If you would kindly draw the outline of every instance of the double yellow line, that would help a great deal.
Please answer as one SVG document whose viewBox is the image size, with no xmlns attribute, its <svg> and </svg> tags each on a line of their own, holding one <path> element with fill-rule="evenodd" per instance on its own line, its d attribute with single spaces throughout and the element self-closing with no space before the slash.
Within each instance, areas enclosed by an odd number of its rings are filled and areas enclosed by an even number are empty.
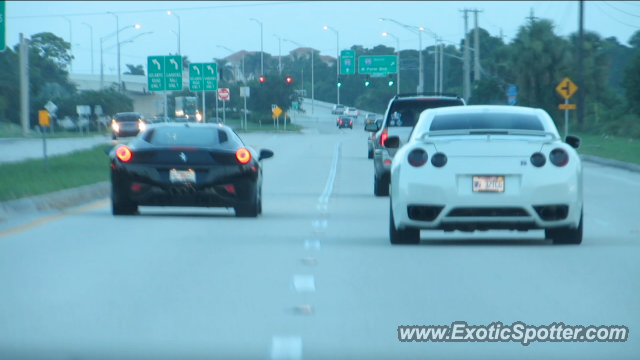
<svg viewBox="0 0 640 360">
<path fill-rule="evenodd" d="M 26 230 L 34 228 L 52 221 L 66 216 L 72 214 L 82 213 L 97 208 L 107 205 L 112 200 L 108 199 L 107 199 L 76 208 L 74 209 L 62 211 L 62 212 L 46 216 L 18 226 L 8 229 L 0 231 L 0 237 L 2 237 L 17 233 Z"/>
</svg>

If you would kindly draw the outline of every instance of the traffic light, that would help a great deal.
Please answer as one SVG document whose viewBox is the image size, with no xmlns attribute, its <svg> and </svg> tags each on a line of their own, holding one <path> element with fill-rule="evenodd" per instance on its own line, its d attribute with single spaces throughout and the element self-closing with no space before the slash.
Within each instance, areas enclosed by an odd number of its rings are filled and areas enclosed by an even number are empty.
<svg viewBox="0 0 640 360">
<path fill-rule="evenodd" d="M 390 87 L 394 85 L 394 80 L 392 75 L 390 73 L 388 76 L 388 86 L 390 86 Z"/>
<path fill-rule="evenodd" d="M 223 77 L 224 71 L 223 73 L 223 69 L 222 67 L 218 69 L 219 73 L 219 77 L 220 81 L 224 81 L 224 75 Z"/>
<path fill-rule="evenodd" d="M 287 75 L 286 80 L 287 84 L 291 84 L 292 82 L 292 78 L 288 76 Z"/>
<path fill-rule="evenodd" d="M 338 80 L 337 85 L 338 88 L 341 87 L 342 83 L 342 80 L 340 76 L 338 76 Z"/>
<path fill-rule="evenodd" d="M 265 81 L 265 77 L 264 76 L 260 76 L 259 79 L 260 85 L 263 85 Z"/>
<path fill-rule="evenodd" d="M 364 83 L 365 87 L 368 87 L 370 84 L 370 75 L 366 75 L 365 77 L 365 81 Z"/>
</svg>

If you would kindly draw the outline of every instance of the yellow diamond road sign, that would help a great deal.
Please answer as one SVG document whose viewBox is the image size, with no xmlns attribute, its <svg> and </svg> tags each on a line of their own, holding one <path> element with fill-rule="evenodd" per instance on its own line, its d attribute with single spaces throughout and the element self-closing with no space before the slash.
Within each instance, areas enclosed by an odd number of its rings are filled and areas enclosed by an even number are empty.
<svg viewBox="0 0 640 360">
<path fill-rule="evenodd" d="M 280 116 L 282 113 L 282 109 L 281 109 L 277 106 L 276 105 L 275 109 L 272 110 L 273 116 L 274 118 Z"/>
<path fill-rule="evenodd" d="M 568 78 L 564 78 L 556 88 L 556 91 L 562 96 L 566 99 L 568 99 L 577 91 L 578 87 Z"/>
</svg>

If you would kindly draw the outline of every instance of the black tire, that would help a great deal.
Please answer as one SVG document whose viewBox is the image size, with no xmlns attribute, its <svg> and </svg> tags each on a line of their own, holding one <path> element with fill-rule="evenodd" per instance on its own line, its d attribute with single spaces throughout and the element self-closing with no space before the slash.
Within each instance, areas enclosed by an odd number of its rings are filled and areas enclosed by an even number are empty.
<svg viewBox="0 0 640 360">
<path fill-rule="evenodd" d="M 393 211 L 392 207 L 390 205 L 390 240 L 391 244 L 398 245 L 420 244 L 420 229 L 406 228 L 402 230 L 396 229 L 394 220 Z"/>
<path fill-rule="evenodd" d="M 581 210 L 581 215 L 579 225 L 577 228 L 573 229 L 569 228 L 553 229 L 549 229 L 545 230 L 545 238 L 552 239 L 554 244 L 569 244 L 578 245 L 582 243 L 583 233 L 583 215 Z"/>
<path fill-rule="evenodd" d="M 261 212 L 261 200 L 257 189 L 254 193 L 253 197 L 249 204 L 235 207 L 235 212 L 237 217 L 257 217 Z"/>
<path fill-rule="evenodd" d="M 389 196 L 389 183 L 384 181 L 380 180 L 374 175 L 374 195 L 379 196 Z"/>
<path fill-rule="evenodd" d="M 138 205 L 132 200 L 128 196 L 124 191 L 124 189 L 127 189 L 127 185 L 125 181 L 118 176 L 112 171 L 112 197 L 111 195 L 112 203 L 112 213 L 114 216 L 125 215 L 134 215 L 138 213 Z"/>
<path fill-rule="evenodd" d="M 368 150 L 368 159 L 373 159 L 373 150 Z"/>
<path fill-rule="evenodd" d="M 112 136 L 112 140 L 117 140 L 117 137 L 114 133 Z"/>
</svg>

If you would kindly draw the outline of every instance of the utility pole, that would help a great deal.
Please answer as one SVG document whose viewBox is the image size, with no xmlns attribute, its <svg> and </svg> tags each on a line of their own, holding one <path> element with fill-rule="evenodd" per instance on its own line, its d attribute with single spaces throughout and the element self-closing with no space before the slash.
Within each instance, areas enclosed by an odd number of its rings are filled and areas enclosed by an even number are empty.
<svg viewBox="0 0 640 360">
<path fill-rule="evenodd" d="M 88 24 L 83 22 L 82 24 L 83 24 L 89 27 L 90 29 L 91 47 L 91 70 L 92 76 L 94 73 L 94 61 L 93 54 L 94 56 L 93 45 L 93 39 L 92 30 L 92 26 Z"/>
<path fill-rule="evenodd" d="M 438 55 L 438 46 L 437 35 L 435 35 L 434 54 L 434 92 L 437 93 L 438 91 Z"/>
<path fill-rule="evenodd" d="M 440 44 L 440 77 L 439 81 L 440 85 L 439 92 L 442 93 L 443 91 L 443 61 L 444 45 L 442 42 L 442 38 L 440 38 L 441 43 Z"/>
<path fill-rule="evenodd" d="M 20 77 L 21 111 L 21 122 L 24 136 L 28 135 L 29 127 L 29 74 L 28 70 L 29 66 L 28 59 L 28 50 L 27 39 L 25 39 L 23 33 L 20 33 Z"/>
<path fill-rule="evenodd" d="M 579 3 L 579 31 L 578 54 L 578 93 L 577 116 L 578 126 L 580 130 L 582 127 L 584 116 L 585 93 L 584 86 L 583 60 L 583 56 L 584 26 L 584 1 L 580 0 Z"/>
<path fill-rule="evenodd" d="M 465 9 L 460 12 L 464 12 L 464 31 L 465 35 L 464 48 L 464 82 L 463 80 L 464 88 L 464 95 L 465 101 L 469 101 L 471 95 L 470 90 L 470 60 L 469 47 L 468 24 L 468 14 L 469 10 Z"/>
<path fill-rule="evenodd" d="M 479 81 L 481 77 L 480 74 L 480 46 L 478 20 L 478 16 L 479 10 L 473 10 L 475 17 L 474 45 L 474 82 Z"/>
</svg>

